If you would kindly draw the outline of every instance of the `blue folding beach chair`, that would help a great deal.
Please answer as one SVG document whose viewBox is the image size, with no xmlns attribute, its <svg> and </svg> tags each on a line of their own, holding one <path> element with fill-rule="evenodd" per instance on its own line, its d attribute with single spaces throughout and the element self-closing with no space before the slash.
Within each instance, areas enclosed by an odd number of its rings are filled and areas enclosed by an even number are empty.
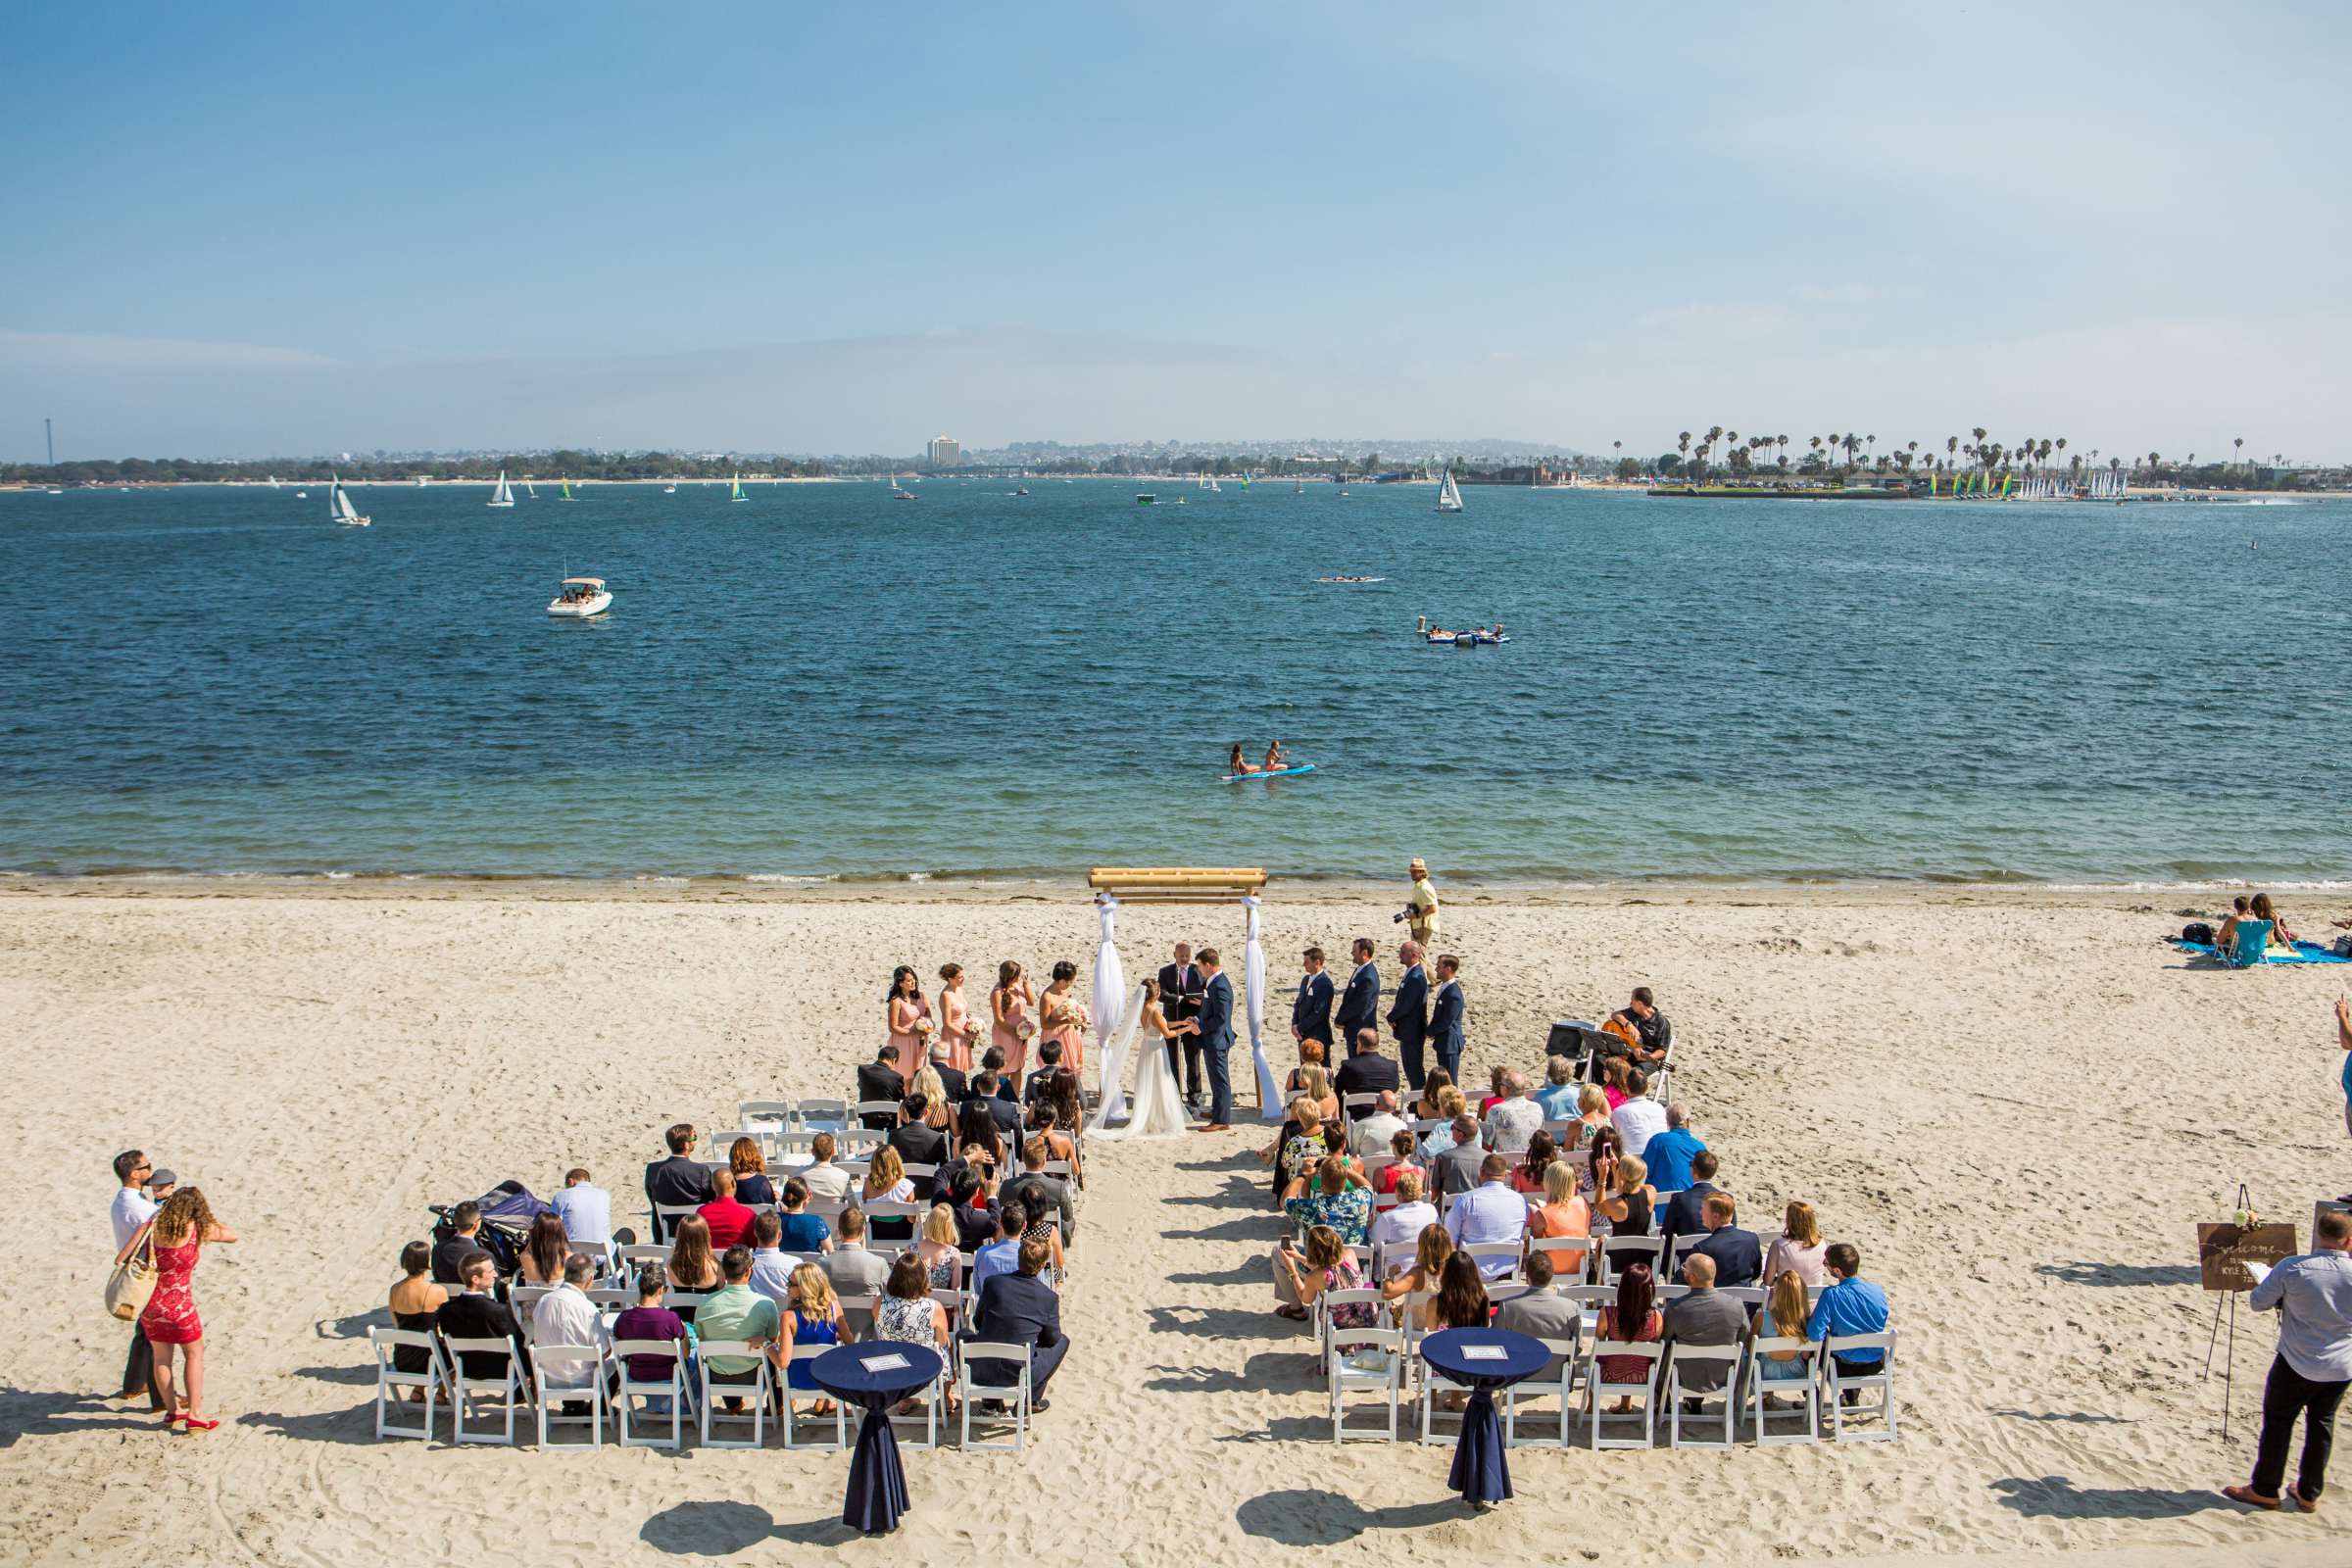
<svg viewBox="0 0 2352 1568">
<path fill-rule="evenodd" d="M 2274 921 L 2259 919 L 2240 919 L 2234 928 L 2232 950 L 2220 955 L 2226 965 L 2234 969 L 2263 963 Z"/>
</svg>

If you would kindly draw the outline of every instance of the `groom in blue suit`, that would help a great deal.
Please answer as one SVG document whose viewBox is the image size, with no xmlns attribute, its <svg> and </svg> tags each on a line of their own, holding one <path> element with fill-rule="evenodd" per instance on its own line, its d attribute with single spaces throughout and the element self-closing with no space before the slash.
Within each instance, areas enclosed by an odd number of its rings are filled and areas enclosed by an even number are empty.
<svg viewBox="0 0 2352 1568">
<path fill-rule="evenodd" d="M 1185 1027 L 1198 1038 L 1205 1059 L 1211 1096 L 1207 1122 L 1197 1130 L 1206 1132 L 1229 1130 L 1233 1102 L 1227 1054 L 1236 1040 L 1232 1024 L 1233 987 L 1223 974 L 1217 951 L 1204 948 L 1197 956 L 1198 967 L 1208 977 L 1198 1013 Z"/>
</svg>

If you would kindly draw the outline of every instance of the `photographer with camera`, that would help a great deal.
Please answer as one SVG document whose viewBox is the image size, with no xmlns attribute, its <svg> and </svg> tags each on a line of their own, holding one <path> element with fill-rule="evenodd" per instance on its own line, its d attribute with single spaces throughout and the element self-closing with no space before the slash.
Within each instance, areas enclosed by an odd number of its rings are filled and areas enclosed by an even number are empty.
<svg viewBox="0 0 2352 1568">
<path fill-rule="evenodd" d="M 1411 939 L 1426 952 L 1433 945 L 1439 929 L 1439 900 L 1430 882 L 1425 861 L 1416 857 L 1409 864 L 1411 887 L 1407 906 L 1395 917 L 1396 921 L 1408 923 Z"/>
</svg>

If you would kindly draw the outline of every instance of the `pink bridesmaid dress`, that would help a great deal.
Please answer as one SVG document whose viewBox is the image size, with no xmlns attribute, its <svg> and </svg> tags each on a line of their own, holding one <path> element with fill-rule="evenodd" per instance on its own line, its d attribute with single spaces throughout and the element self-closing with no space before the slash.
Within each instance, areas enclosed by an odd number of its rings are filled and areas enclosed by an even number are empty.
<svg viewBox="0 0 2352 1568">
<path fill-rule="evenodd" d="M 1006 993 L 1004 1023 L 994 1022 L 994 1004 L 992 999 L 991 1044 L 1004 1053 L 1007 1073 L 1012 1077 L 1015 1096 L 1020 1094 L 1027 1063 L 1028 1043 L 1020 1037 L 1019 1028 L 1028 1018 L 1028 1005 L 1018 987 Z"/>
<path fill-rule="evenodd" d="M 1043 1031 L 1043 1037 L 1059 1040 L 1062 1048 L 1060 1064 L 1082 1074 L 1084 1063 L 1084 1030 L 1074 1020 Z M 1060 1005 L 1072 1007 L 1077 1005 L 1074 988 L 1061 997 Z"/>
<path fill-rule="evenodd" d="M 973 1044 L 977 1032 L 961 990 L 950 989 L 943 992 L 941 999 L 941 1033 L 948 1046 L 948 1065 L 968 1075 L 973 1067 Z"/>
<path fill-rule="evenodd" d="M 914 1031 L 915 1019 L 929 1017 L 931 1008 L 926 998 L 910 1003 L 904 998 L 892 997 L 889 1006 L 889 1042 L 899 1047 L 899 1069 L 904 1080 L 909 1084 L 927 1063 L 928 1044 Z"/>
</svg>

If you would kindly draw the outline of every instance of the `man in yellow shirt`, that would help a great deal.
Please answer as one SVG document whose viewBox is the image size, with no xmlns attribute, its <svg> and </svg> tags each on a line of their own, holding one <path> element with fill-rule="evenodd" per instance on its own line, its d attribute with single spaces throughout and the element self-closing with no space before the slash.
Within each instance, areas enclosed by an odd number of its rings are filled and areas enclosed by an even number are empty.
<svg viewBox="0 0 2352 1568">
<path fill-rule="evenodd" d="M 1412 883 L 1407 911 L 1408 924 L 1412 939 L 1429 950 L 1439 930 L 1439 900 L 1429 880 L 1425 861 L 1417 858 L 1410 862 L 1409 870 Z"/>
</svg>

